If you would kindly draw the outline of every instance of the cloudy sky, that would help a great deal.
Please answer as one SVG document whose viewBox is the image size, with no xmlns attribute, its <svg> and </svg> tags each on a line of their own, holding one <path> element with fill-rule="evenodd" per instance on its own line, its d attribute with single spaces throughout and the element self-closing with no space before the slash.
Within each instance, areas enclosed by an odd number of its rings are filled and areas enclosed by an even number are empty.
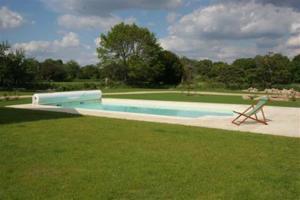
<svg viewBox="0 0 300 200">
<path fill-rule="evenodd" d="M 13 48 L 23 48 L 28 56 L 42 60 L 48 57 L 66 60 L 73 59 L 84 65 L 97 62 L 96 50 L 96 42 L 99 35 L 108 31 L 110 27 L 122 21 L 126 23 L 134 23 L 147 27 L 156 34 L 163 48 L 173 51 L 179 55 L 197 59 L 203 59 L 208 58 L 216 61 L 220 60 L 230 62 L 237 57 L 252 57 L 258 54 L 265 54 L 269 52 L 279 52 L 291 57 L 300 53 L 300 0 L 174 0 L 25 0 L 0 0 L 0 41 L 9 41 Z"/>
</svg>

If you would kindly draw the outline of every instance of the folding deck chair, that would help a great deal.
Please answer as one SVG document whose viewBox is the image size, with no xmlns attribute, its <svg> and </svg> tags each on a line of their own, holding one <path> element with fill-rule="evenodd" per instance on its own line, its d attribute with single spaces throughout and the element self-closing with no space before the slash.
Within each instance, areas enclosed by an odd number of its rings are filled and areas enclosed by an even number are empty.
<svg viewBox="0 0 300 200">
<path fill-rule="evenodd" d="M 268 97 L 266 96 L 264 96 L 258 99 L 260 100 L 256 104 L 253 104 L 249 107 L 243 112 L 241 113 L 236 111 L 232 111 L 238 114 L 238 116 L 231 122 L 234 124 L 239 126 L 240 124 L 244 123 L 247 119 L 251 119 L 263 124 L 267 125 L 266 119 L 265 116 L 263 109 L 263 107 L 268 101 Z M 257 114 L 260 110 L 261 111 L 263 119 L 258 119 Z M 242 117 L 244 117 L 244 119 L 240 121 L 237 121 L 237 120 Z"/>
</svg>

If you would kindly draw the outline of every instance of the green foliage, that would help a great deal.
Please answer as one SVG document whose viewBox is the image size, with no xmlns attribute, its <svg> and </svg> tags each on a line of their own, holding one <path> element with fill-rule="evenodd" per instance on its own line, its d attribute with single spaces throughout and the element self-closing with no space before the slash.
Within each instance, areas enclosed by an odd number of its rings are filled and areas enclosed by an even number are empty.
<svg viewBox="0 0 300 200">
<path fill-rule="evenodd" d="M 144 86 L 148 86 L 178 82 L 178 71 L 175 75 L 175 80 L 161 80 L 168 75 L 164 74 L 170 72 L 170 69 L 174 68 L 174 72 L 178 66 L 173 65 L 175 61 L 167 61 L 168 58 L 165 53 L 161 49 L 154 34 L 152 33 L 146 28 L 139 27 L 135 24 L 127 24 L 121 23 L 116 25 L 106 34 L 101 34 L 100 46 L 97 50 L 99 58 L 101 62 L 101 67 L 108 78 L 112 78 L 118 81 L 122 81 L 131 85 Z M 173 72 L 170 76 L 174 74 Z"/>
<path fill-rule="evenodd" d="M 297 83 L 300 83 L 300 54 L 296 56 L 295 56 L 290 64 L 290 68 L 292 76 L 292 80 Z"/>
<path fill-rule="evenodd" d="M 300 83 L 300 55 L 295 56 L 292 60 L 283 55 L 271 53 L 267 55 L 259 55 L 254 58 L 241 58 L 236 60 L 231 64 L 223 62 L 214 62 L 207 59 L 198 61 L 184 57 L 180 58 L 172 52 L 164 50 L 159 46 L 157 39 L 154 34 L 146 28 L 140 27 L 135 24 L 128 24 L 120 23 L 112 28 L 107 34 L 102 34 L 98 49 L 97 50 L 100 61 L 97 65 L 89 65 L 82 67 L 74 60 L 65 63 L 61 60 L 47 59 L 41 62 L 33 58 L 25 58 L 25 52 L 20 49 L 12 50 L 7 42 L 0 43 L 0 87 L 9 90 L 16 88 L 45 89 L 51 88 L 51 82 L 60 82 L 73 81 L 77 79 L 88 80 L 99 80 L 103 86 L 120 85 L 126 85 L 138 87 L 163 87 L 175 85 L 188 86 L 189 88 L 196 87 L 201 82 L 206 82 L 211 88 L 244 89 L 250 87 L 255 87 L 261 89 L 275 87 L 284 87 L 289 88 L 292 83 Z M 60 86 L 59 90 L 66 90 L 70 87 Z M 91 85 L 87 88 L 99 87 Z M 299 86 L 294 88 L 299 90 Z"/>
<path fill-rule="evenodd" d="M 110 62 L 108 63 L 114 62 L 118 62 L 116 63 L 122 62 L 126 66 L 128 66 L 128 60 L 133 56 L 134 56 L 140 59 L 144 59 L 144 61 L 148 61 L 152 59 L 153 54 L 157 54 L 157 52 L 160 48 L 155 37 L 153 33 L 150 32 L 147 28 L 143 28 L 139 27 L 135 24 L 127 24 L 121 23 L 115 26 L 106 34 L 101 34 L 100 39 L 101 37 L 100 46 L 97 50 L 99 57 L 103 63 Z"/>
<path fill-rule="evenodd" d="M 18 87 L 22 86 L 28 82 L 32 81 L 33 78 L 31 69 L 28 65 L 23 51 L 21 50 L 14 50 L 16 51 L 11 50 L 8 43 L 2 42 L 0 45 L 0 86 L 9 87 Z"/>
<path fill-rule="evenodd" d="M 67 73 L 65 69 L 64 68 L 63 62 L 60 60 L 46 59 L 45 61 L 41 63 L 41 69 L 40 71 L 42 79 L 48 81 L 62 81 L 66 79 L 67 77 Z"/>
<path fill-rule="evenodd" d="M 112 81 L 123 81 L 127 79 L 127 76 L 128 68 L 122 64 L 118 64 L 118 63 L 113 62 L 111 63 L 103 64 L 103 62 L 100 66 L 100 76 L 102 79 L 106 79 Z"/>
<path fill-rule="evenodd" d="M 291 62 L 287 57 L 280 54 L 271 54 L 273 53 L 263 56 L 257 56 L 254 58 L 243 58 L 235 60 L 231 65 L 223 62 L 216 62 L 214 63 L 209 60 L 203 60 L 198 62 L 192 66 L 197 70 L 198 76 L 200 76 L 199 80 L 211 82 L 213 81 L 218 82 L 225 84 L 226 88 L 233 89 L 240 89 L 249 87 L 268 88 L 275 87 L 273 86 L 278 85 L 289 84 L 293 82 L 300 82 L 300 55 L 296 56 Z"/>
<path fill-rule="evenodd" d="M 81 68 L 80 67 L 78 78 L 83 79 L 98 79 L 100 75 L 99 74 L 99 69 L 94 65 L 88 65 L 86 66 L 85 66 Z"/>
<path fill-rule="evenodd" d="M 285 84 L 290 83 L 291 79 L 291 75 L 289 71 L 289 59 L 285 56 L 280 55 L 282 54 L 268 54 L 270 55 L 262 56 L 258 56 L 255 58 L 257 71 L 257 76 L 261 81 L 261 85 L 266 88 L 268 87 L 272 87 L 272 85 L 276 83 L 281 84 Z"/>
<path fill-rule="evenodd" d="M 69 80 L 73 80 L 76 79 L 79 75 L 80 70 L 80 66 L 76 61 L 72 60 L 68 62 L 64 65 L 65 70 L 67 74 L 67 78 L 65 79 Z"/>
<path fill-rule="evenodd" d="M 183 73 L 183 65 L 177 55 L 173 53 L 170 51 L 162 51 L 159 59 L 161 63 L 161 67 L 163 71 L 158 75 L 158 79 L 157 81 L 163 84 L 168 85 L 176 85 L 180 83 L 182 79 Z"/>
<path fill-rule="evenodd" d="M 245 75 L 245 71 L 241 68 L 234 65 L 222 65 L 224 66 L 220 66 L 217 78 L 217 81 L 225 84 L 226 88 L 234 89 L 238 89 L 243 88 L 243 85 L 245 81 L 244 79 Z"/>
<path fill-rule="evenodd" d="M 213 66 L 213 62 L 211 60 L 205 59 L 200 61 L 195 64 L 195 68 L 197 69 L 197 73 L 200 75 L 203 80 L 207 80 L 208 79 L 210 74 L 211 74 L 211 71 Z"/>
</svg>

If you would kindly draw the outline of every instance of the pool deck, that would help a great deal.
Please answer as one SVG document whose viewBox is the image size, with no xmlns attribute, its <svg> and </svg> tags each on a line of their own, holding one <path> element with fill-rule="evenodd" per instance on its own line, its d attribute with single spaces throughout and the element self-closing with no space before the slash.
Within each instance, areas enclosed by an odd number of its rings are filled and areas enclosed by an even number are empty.
<svg viewBox="0 0 300 200">
<path fill-rule="evenodd" d="M 44 106 L 28 104 L 19 105 L 7 106 L 9 107 L 22 109 L 39 110 L 61 112 L 71 113 L 75 114 L 96 116 L 143 121 L 175 124 L 177 124 L 192 126 L 214 128 L 237 131 L 257 133 L 274 135 L 292 137 L 300 137 L 300 108 L 265 106 L 264 109 L 268 121 L 268 125 L 261 124 L 251 120 L 247 121 L 241 125 L 237 126 L 231 123 L 232 119 L 236 116 L 222 117 L 211 116 L 195 118 L 186 118 L 163 116 L 143 114 L 117 112 L 83 109 L 73 109 L 59 108 L 55 106 Z M 242 111 L 248 107 L 247 105 L 229 104 L 201 103 L 185 102 L 163 101 L 141 100 L 118 99 L 108 98 L 103 98 L 103 103 L 118 103 L 134 105 L 139 105 L 157 107 L 165 106 L 168 107 L 197 109 L 201 108 L 206 109 L 230 111 L 234 110 L 238 111 Z"/>
</svg>

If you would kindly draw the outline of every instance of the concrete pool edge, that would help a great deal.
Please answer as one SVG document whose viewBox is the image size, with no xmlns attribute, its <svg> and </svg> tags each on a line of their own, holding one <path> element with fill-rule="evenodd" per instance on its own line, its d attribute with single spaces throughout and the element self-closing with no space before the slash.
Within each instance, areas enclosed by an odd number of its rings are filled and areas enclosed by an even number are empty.
<svg viewBox="0 0 300 200">
<path fill-rule="evenodd" d="M 25 104 L 21 105 L 7 106 L 13 108 L 61 112 L 75 114 L 105 117 L 123 119 L 132 120 L 154 122 L 185 125 L 190 126 L 213 128 L 228 130 L 257 133 L 293 137 L 300 137 L 300 108 L 272 107 L 267 105 L 266 110 L 267 118 L 271 119 L 268 126 L 249 121 L 243 125 L 237 126 L 231 124 L 232 116 L 221 117 L 211 116 L 196 118 L 186 118 L 163 116 L 143 114 L 133 113 L 116 112 L 84 109 L 78 109 L 80 108 L 72 109 L 61 108 L 54 106 L 34 106 L 31 104 Z M 226 110 L 236 110 L 241 111 L 248 105 L 228 104 L 202 103 L 192 102 L 157 101 L 149 100 L 135 100 L 123 99 L 103 98 L 103 102 L 118 103 L 130 103 L 148 105 L 153 105 L 184 106 L 191 108 L 219 109 Z"/>
</svg>

